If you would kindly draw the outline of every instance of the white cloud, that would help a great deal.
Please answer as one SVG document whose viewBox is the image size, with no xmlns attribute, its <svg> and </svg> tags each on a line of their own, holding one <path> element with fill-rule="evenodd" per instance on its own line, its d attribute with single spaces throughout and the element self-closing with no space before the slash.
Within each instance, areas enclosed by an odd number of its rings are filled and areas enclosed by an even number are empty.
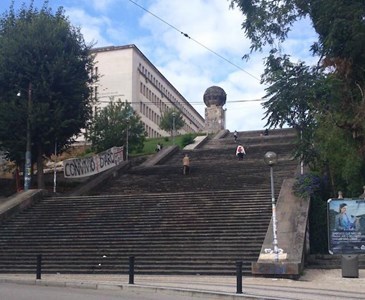
<svg viewBox="0 0 365 300">
<path fill-rule="evenodd" d="M 100 12 L 104 12 L 108 10 L 115 2 L 116 4 L 116 0 L 84 0 L 85 5 L 90 5 L 92 6 L 94 10 L 96 10 Z"/>
<path fill-rule="evenodd" d="M 260 102 L 234 102 L 239 100 L 261 99 L 265 94 L 265 86 L 260 84 L 260 76 L 264 71 L 263 58 L 267 53 L 256 53 L 252 54 L 249 61 L 241 60 L 242 56 L 249 52 L 250 43 L 245 37 L 241 27 L 244 17 L 238 9 L 230 10 L 228 2 L 217 0 L 206 1 L 200 0 L 192 0 L 188 2 L 163 0 L 156 0 L 147 8 L 164 21 L 162 21 L 147 13 L 140 19 L 140 26 L 150 31 L 148 43 L 144 43 L 142 50 L 160 70 L 194 106 L 204 116 L 203 93 L 210 85 L 217 85 L 223 88 L 227 94 L 227 129 L 232 130 L 240 130 L 261 129 L 267 121 L 263 119 L 264 111 Z M 288 40 L 283 46 L 283 53 L 289 53 L 294 60 L 305 60 L 311 62 L 315 60 L 309 56 L 309 48 L 316 38 L 309 20 L 301 20 L 293 29 Z M 180 31 L 189 35 L 192 39 L 185 38 Z M 200 100 L 202 104 L 197 104 Z"/>
<path fill-rule="evenodd" d="M 110 27 L 110 20 L 106 17 L 103 16 L 99 17 L 94 17 L 90 15 L 85 11 L 81 9 L 73 8 L 67 8 L 67 14 L 72 24 L 79 24 L 81 28 L 81 31 L 84 37 L 85 41 L 90 42 L 96 42 L 97 47 L 103 46 L 112 44 L 108 40 L 104 34 L 104 27 Z"/>
<path fill-rule="evenodd" d="M 283 52 L 290 54 L 293 62 L 301 61 L 305 60 L 309 64 L 314 64 L 318 61 L 318 57 L 312 57 L 311 55 L 310 48 L 314 42 L 318 40 L 318 37 L 313 28 L 310 20 L 306 19 L 302 19 L 296 23 L 296 25 L 290 33 L 289 32 L 288 38 L 283 48 Z"/>
<path fill-rule="evenodd" d="M 255 55 L 255 59 L 247 62 L 240 58 L 249 51 L 249 43 L 245 38 L 241 26 L 243 15 L 237 10 L 230 10 L 228 2 L 218 0 L 210 1 L 194 0 L 188 2 L 161 0 L 155 2 L 147 9 L 167 23 L 165 23 L 150 14 L 145 14 L 140 21 L 141 26 L 149 30 L 152 38 L 149 44 L 144 44 L 142 50 L 179 91 L 190 101 L 200 114 L 204 115 L 205 106 L 203 100 L 203 94 L 208 87 L 215 85 L 222 87 L 228 95 L 227 104 L 227 128 L 231 130 L 238 129 L 254 129 L 262 127 L 262 121 L 256 121 L 262 119 L 262 111 L 259 103 L 233 103 L 232 101 L 242 99 L 255 99 L 260 98 L 264 95 L 263 88 L 259 83 L 259 79 L 262 72 L 262 60 Z M 192 39 L 186 38 L 181 32 L 188 34 Z M 246 120 L 235 125 L 241 118 Z"/>
<path fill-rule="evenodd" d="M 219 0 L 196 0 L 182 1 L 160 0 L 134 0 L 138 5 L 126 0 L 51 0 L 50 4 L 56 6 L 65 5 L 65 10 L 72 23 L 80 27 L 86 42 L 96 41 L 98 46 L 130 44 L 134 43 L 161 72 L 197 110 L 203 117 L 205 106 L 203 100 L 203 94 L 208 87 L 215 85 L 222 87 L 227 93 L 227 128 L 232 131 L 236 129 L 240 130 L 261 129 L 266 122 L 260 119 L 265 115 L 260 102 L 237 102 L 237 100 L 259 99 L 265 95 L 265 86 L 260 85 L 260 76 L 263 72 L 263 58 L 266 54 L 258 53 L 252 54 L 249 61 L 242 60 L 242 56 L 249 52 L 250 43 L 245 37 L 243 29 L 241 28 L 244 17 L 239 9 L 229 9 L 229 1 Z M 316 38 L 309 20 L 302 20 L 289 35 L 289 39 L 283 46 L 283 53 L 290 53 L 294 61 L 298 60 L 315 61 L 309 57 L 309 47 Z M 44 0 L 35 0 L 35 5 L 40 6 Z M 154 14 L 154 16 L 137 6 L 140 5 Z M 185 37 L 181 32 L 186 33 L 190 38 Z"/>
</svg>

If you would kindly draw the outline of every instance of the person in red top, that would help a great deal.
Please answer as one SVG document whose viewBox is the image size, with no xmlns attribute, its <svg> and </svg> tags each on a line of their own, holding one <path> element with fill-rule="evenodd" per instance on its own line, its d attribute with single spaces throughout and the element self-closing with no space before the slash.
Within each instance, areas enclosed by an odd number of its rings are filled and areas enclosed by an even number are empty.
<svg viewBox="0 0 365 300">
<path fill-rule="evenodd" d="M 242 145 L 238 145 L 236 149 L 236 155 L 238 158 L 238 160 L 243 160 L 244 155 L 246 154 L 244 147 Z"/>
</svg>

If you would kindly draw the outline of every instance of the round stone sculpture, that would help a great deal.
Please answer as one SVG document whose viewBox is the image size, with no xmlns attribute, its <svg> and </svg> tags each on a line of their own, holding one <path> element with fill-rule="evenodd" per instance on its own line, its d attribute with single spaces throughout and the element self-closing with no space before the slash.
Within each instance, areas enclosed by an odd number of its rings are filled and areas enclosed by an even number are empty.
<svg viewBox="0 0 365 300">
<path fill-rule="evenodd" d="M 219 106 L 223 106 L 226 102 L 227 95 L 223 89 L 217 86 L 210 86 L 205 92 L 203 97 L 205 105 L 208 107 L 213 106 L 211 105 Z"/>
</svg>

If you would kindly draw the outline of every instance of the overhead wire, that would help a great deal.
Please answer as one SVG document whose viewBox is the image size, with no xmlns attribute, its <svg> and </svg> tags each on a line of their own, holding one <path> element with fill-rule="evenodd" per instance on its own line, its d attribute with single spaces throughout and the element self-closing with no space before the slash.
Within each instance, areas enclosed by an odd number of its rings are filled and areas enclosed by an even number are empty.
<svg viewBox="0 0 365 300">
<path fill-rule="evenodd" d="M 234 100 L 230 100 L 229 103 L 225 103 L 228 104 L 240 103 L 249 102 L 262 102 L 265 100 L 261 98 L 259 99 L 246 99 Z M 199 105 L 204 105 L 206 104 L 201 101 L 189 101 L 190 104 Z M 150 101 L 138 101 L 138 103 L 151 104 L 156 104 Z M 110 100 L 98 100 L 99 103 L 110 103 Z M 179 102 L 184 103 L 181 101 L 176 101 L 176 103 Z"/>
<path fill-rule="evenodd" d="M 185 37 L 191 40 L 199 45 L 212 53 L 225 61 L 235 67 L 244 72 L 253 78 L 259 81 L 260 81 L 260 79 L 254 75 L 250 73 L 241 67 L 226 58 L 215 51 L 209 48 L 203 44 L 196 40 L 173 25 L 169 23 L 157 15 L 153 13 L 139 4 L 132 0 L 127 0 L 137 6 L 148 13 L 167 25 L 177 31 Z"/>
</svg>

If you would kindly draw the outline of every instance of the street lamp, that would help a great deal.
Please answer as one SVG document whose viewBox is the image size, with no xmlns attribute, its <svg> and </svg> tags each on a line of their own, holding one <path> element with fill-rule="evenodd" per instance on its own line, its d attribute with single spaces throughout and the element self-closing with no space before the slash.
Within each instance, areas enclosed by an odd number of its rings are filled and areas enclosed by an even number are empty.
<svg viewBox="0 0 365 300">
<path fill-rule="evenodd" d="M 129 151 L 129 119 L 127 119 L 126 124 L 127 125 L 126 128 L 126 161 L 128 161 Z"/>
<path fill-rule="evenodd" d="M 54 176 L 53 180 L 54 178 L 53 192 L 56 193 L 57 176 L 57 168 L 56 170 L 57 162 L 57 140 L 55 140 L 54 155 L 55 155 L 54 168 Z"/>
<path fill-rule="evenodd" d="M 31 185 L 31 169 L 32 165 L 31 158 L 31 122 L 32 100 L 32 85 L 33 84 L 29 83 L 28 90 L 28 94 L 27 113 L 27 117 L 26 138 L 26 149 L 25 156 L 24 177 L 24 191 L 30 190 L 29 189 Z M 17 94 L 18 97 L 22 96 L 20 90 Z"/>
<path fill-rule="evenodd" d="M 277 154 L 274 152 L 270 151 L 265 154 L 264 159 L 265 163 L 270 166 L 271 189 L 271 193 L 272 213 L 272 217 L 273 239 L 273 252 L 275 255 L 275 261 L 278 262 L 279 260 L 279 252 L 277 234 L 277 230 L 276 209 L 275 196 L 274 189 L 274 185 L 273 166 L 277 163 L 278 157 L 277 159 Z"/>
<path fill-rule="evenodd" d="M 175 122 L 176 112 L 174 111 L 172 112 L 173 120 L 173 145 L 175 145 Z"/>
</svg>

